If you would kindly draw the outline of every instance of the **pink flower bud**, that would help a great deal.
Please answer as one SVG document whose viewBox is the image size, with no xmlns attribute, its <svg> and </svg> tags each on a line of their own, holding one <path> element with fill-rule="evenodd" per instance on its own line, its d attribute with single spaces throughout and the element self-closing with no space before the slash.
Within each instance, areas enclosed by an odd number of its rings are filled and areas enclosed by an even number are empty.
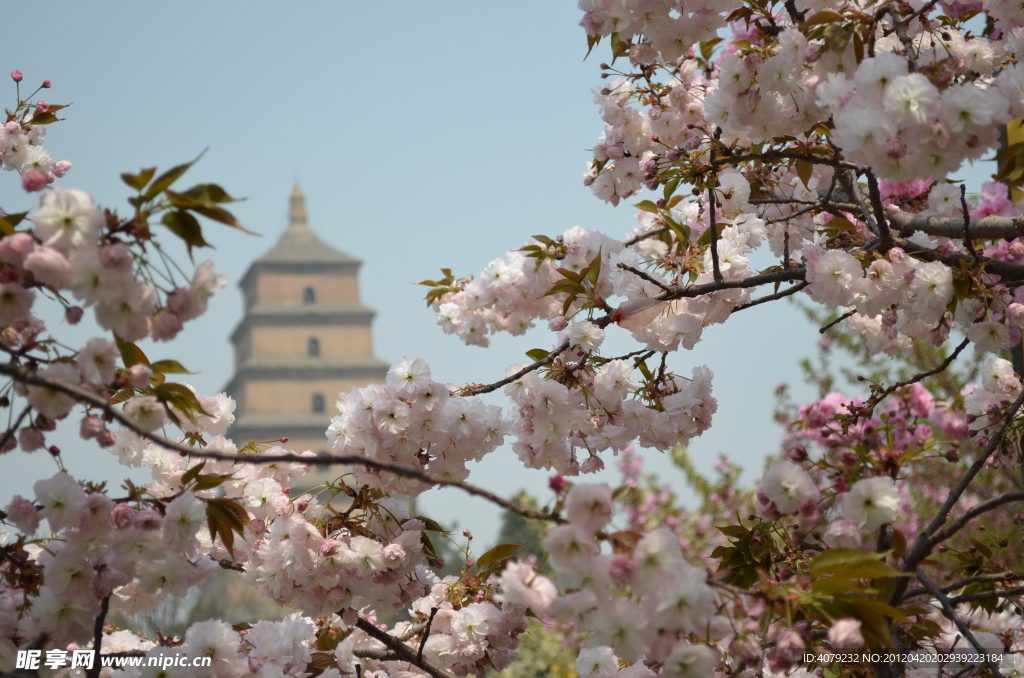
<svg viewBox="0 0 1024 678">
<path fill-rule="evenodd" d="M 119 503 L 111 510 L 110 517 L 111 524 L 118 530 L 122 530 L 127 529 L 133 525 L 136 510 L 127 504 Z"/>
<path fill-rule="evenodd" d="M 865 641 L 861 631 L 861 621 L 851 618 L 845 618 L 837 621 L 829 630 L 827 636 L 832 648 L 837 650 L 854 649 L 860 648 L 864 646 Z"/>
<path fill-rule="evenodd" d="M 34 451 L 43 448 L 45 444 L 44 436 L 42 431 L 34 427 L 24 428 L 19 431 L 18 440 L 19 445 L 23 451 L 28 452 Z"/>
<path fill-rule="evenodd" d="M 39 112 L 45 112 L 49 109 L 50 105 L 48 101 L 42 100 L 38 100 L 36 103 L 36 107 Z"/>
<path fill-rule="evenodd" d="M 129 384 L 136 388 L 142 389 L 148 386 L 153 373 L 151 368 L 147 365 L 139 363 L 129 367 L 129 374 L 128 378 Z"/>
<path fill-rule="evenodd" d="M 48 80 L 44 80 L 41 86 L 42 88 L 46 88 L 47 89 L 52 87 L 52 85 L 51 81 L 47 79 Z"/>
<path fill-rule="evenodd" d="M 116 435 L 111 431 L 105 428 L 96 436 L 97 444 L 102 448 L 108 448 L 114 445 L 116 441 Z"/>
<path fill-rule="evenodd" d="M 894 248 L 890 249 L 887 255 L 888 260 L 893 264 L 901 264 L 906 260 L 907 256 L 904 250 L 895 246 Z"/>
<path fill-rule="evenodd" d="M 23 80 L 23 73 L 19 70 L 15 69 L 10 72 L 10 76 L 14 82 L 19 83 Z"/>
<path fill-rule="evenodd" d="M 71 325 L 75 325 L 80 322 L 84 314 L 84 310 L 78 306 L 71 306 L 66 309 L 65 314 L 65 320 Z"/>
<path fill-rule="evenodd" d="M 569 484 L 561 474 L 557 474 L 549 478 L 548 484 L 551 490 L 558 494 L 567 488 Z"/>
<path fill-rule="evenodd" d="M 67 160 L 60 160 L 55 163 L 52 169 L 54 175 L 59 178 L 64 176 L 71 167 L 72 163 Z"/>
<path fill-rule="evenodd" d="M 98 415 L 89 415 L 84 417 L 80 425 L 80 436 L 85 440 L 96 438 L 104 428 L 102 420 Z"/>
<path fill-rule="evenodd" d="M 25 535 L 30 535 L 34 534 L 40 523 L 39 511 L 31 501 L 25 499 L 17 494 L 5 509 L 7 515 L 6 519 Z"/>
<path fill-rule="evenodd" d="M 556 332 L 560 331 L 564 329 L 568 326 L 568 320 L 564 316 L 560 315 L 550 320 L 549 321 L 548 326 L 550 331 Z"/>
<path fill-rule="evenodd" d="M 145 509 L 137 513 L 134 517 L 133 526 L 148 531 L 156 530 L 160 528 L 162 524 L 162 518 L 159 513 L 151 509 Z"/>
<path fill-rule="evenodd" d="M 41 190 L 46 187 L 48 183 L 46 174 L 38 170 L 34 170 L 25 171 L 22 175 L 22 187 L 27 192 L 36 192 Z"/>
</svg>

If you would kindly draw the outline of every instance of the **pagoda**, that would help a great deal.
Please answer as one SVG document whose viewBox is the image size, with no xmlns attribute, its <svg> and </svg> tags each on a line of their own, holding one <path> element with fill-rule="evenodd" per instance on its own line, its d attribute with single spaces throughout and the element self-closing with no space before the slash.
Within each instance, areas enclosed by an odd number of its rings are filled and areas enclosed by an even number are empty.
<svg viewBox="0 0 1024 678">
<path fill-rule="evenodd" d="M 307 223 L 304 193 L 295 185 L 290 197 L 289 224 L 272 248 L 251 265 L 239 283 L 244 299 L 244 315 L 230 337 L 234 348 L 234 375 L 224 389 L 236 402 L 235 421 L 228 434 L 240 447 L 250 440 L 268 442 L 288 437 L 284 447 L 296 451 L 310 450 L 320 453 L 328 451 L 325 433 L 338 394 L 364 385 L 383 382 L 389 366 L 374 355 L 371 328 L 374 312 L 360 303 L 357 273 L 362 262 L 322 241 Z"/>
</svg>

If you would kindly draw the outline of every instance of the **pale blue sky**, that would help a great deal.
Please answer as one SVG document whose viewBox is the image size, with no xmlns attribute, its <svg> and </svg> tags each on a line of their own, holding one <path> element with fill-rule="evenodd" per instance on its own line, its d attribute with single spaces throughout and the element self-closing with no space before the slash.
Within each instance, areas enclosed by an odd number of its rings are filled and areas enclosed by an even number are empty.
<svg viewBox="0 0 1024 678">
<path fill-rule="evenodd" d="M 621 238 L 635 222 L 630 207 L 611 208 L 594 198 L 580 183 L 589 152 L 602 128 L 590 90 L 600 83 L 598 64 L 607 57 L 600 48 L 585 62 L 586 43 L 575 4 L 567 0 L 522 0 L 514 4 L 459 0 L 376 2 L 206 2 L 144 3 L 107 0 L 101 3 L 16 4 L 5 7 L 4 73 L 16 67 L 25 73 L 25 87 L 50 78 L 54 86 L 44 96 L 53 103 L 75 103 L 49 132 L 47 148 L 75 165 L 61 184 L 88 190 L 100 204 L 125 209 L 129 192 L 117 175 L 151 165 L 166 169 L 210 149 L 185 180 L 220 182 L 231 194 L 248 199 L 233 210 L 257 238 L 211 224 L 206 237 L 217 249 L 197 252 L 197 260 L 210 257 L 231 282 L 211 303 L 210 311 L 170 345 L 145 346 L 153 358 L 175 357 L 201 373 L 190 379 L 204 394 L 219 391 L 230 377 L 232 356 L 227 337 L 242 313 L 237 283 L 249 263 L 270 246 L 285 225 L 288 192 L 297 177 L 306 193 L 310 223 L 325 240 L 365 261 L 361 276 L 363 301 L 378 311 L 374 326 L 377 355 L 393 363 L 407 355 L 427 358 L 436 379 L 456 383 L 494 381 L 529 348 L 550 345 L 547 330 L 521 340 L 499 335 L 489 350 L 465 346 L 436 327 L 415 281 L 435 277 L 442 265 L 468 276 L 537 233 L 554 235 L 577 224 Z M 702 468 L 710 468 L 717 452 L 725 452 L 756 472 L 777 443 L 780 430 L 771 422 L 772 388 L 778 382 L 797 378 L 797 360 L 812 351 L 818 336 L 789 305 L 771 304 L 743 313 L 707 331 L 695 351 L 673 356 L 672 367 L 687 374 L 693 365 L 705 363 L 715 372 L 714 390 L 721 403 L 712 430 L 691 447 Z M 507 496 L 528 485 L 546 499 L 545 473 L 523 471 L 507 446 L 480 465 L 470 479 Z M 421 503 L 442 522 L 459 521 L 487 540 L 498 510 L 451 492 L 430 492 Z M 0 507 L 16 492 L 30 496 L 32 482 L 53 472 L 47 455 L 16 452 L 5 457 L 6 471 L 0 478 Z M 68 468 L 91 480 L 123 475 L 109 454 L 82 445 L 71 435 L 60 438 Z M 10 174 L 3 177 L 0 204 L 11 213 L 35 205 Z M 653 467 L 669 472 L 657 452 L 648 452 Z M 14 100 L 13 86 L 2 86 L 4 105 Z"/>
</svg>

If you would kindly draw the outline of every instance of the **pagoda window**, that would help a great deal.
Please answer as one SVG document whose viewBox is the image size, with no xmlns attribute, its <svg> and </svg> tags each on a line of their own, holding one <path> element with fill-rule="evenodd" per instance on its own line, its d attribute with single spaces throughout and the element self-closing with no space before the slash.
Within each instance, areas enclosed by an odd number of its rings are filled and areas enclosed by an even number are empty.
<svg viewBox="0 0 1024 678">
<path fill-rule="evenodd" d="M 311 287 L 306 287 L 303 291 L 303 304 L 312 304 L 316 302 L 316 297 L 315 290 Z"/>
<path fill-rule="evenodd" d="M 319 341 L 315 338 L 309 338 L 307 345 L 307 355 L 310 357 L 320 357 L 320 346 Z"/>
<path fill-rule="evenodd" d="M 317 413 L 323 413 L 325 406 L 324 396 L 318 393 L 312 396 L 312 412 Z"/>
</svg>

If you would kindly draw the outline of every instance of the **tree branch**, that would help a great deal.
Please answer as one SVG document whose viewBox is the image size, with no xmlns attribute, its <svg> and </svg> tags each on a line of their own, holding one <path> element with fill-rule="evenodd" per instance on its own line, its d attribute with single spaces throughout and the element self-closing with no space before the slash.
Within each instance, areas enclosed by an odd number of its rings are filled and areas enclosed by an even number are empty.
<svg viewBox="0 0 1024 678">
<path fill-rule="evenodd" d="M 928 235 L 958 239 L 966 237 L 965 220 L 960 217 L 947 217 L 925 216 L 898 211 L 888 215 L 889 219 L 901 235 L 907 236 L 918 230 Z M 1012 217 L 990 216 L 970 221 L 970 237 L 985 239 L 1007 238 L 1011 239 L 1024 236 L 1024 215 Z"/>
<path fill-rule="evenodd" d="M 947 593 L 961 589 L 971 584 L 980 583 L 1017 581 L 1024 580 L 1024 572 L 1005 571 L 1000 573 L 993 573 L 985 575 L 981 575 L 965 578 L 939 588 L 942 592 Z M 926 589 L 919 588 L 909 592 L 904 596 L 904 600 L 928 593 Z"/>
<path fill-rule="evenodd" d="M 105 619 L 109 609 L 110 596 L 109 594 L 102 599 L 100 612 L 95 621 L 94 626 L 93 651 L 94 655 L 92 668 L 87 669 L 85 674 L 86 678 L 99 678 L 102 667 L 102 663 L 98 657 L 101 652 Z"/>
<path fill-rule="evenodd" d="M 100 409 L 123 426 L 151 442 L 184 455 L 197 458 L 255 464 L 264 464 L 288 462 L 314 466 L 330 466 L 336 464 L 357 465 L 388 472 L 398 476 L 418 480 L 425 484 L 458 487 L 468 493 L 488 500 L 506 509 L 531 519 L 560 523 L 565 521 L 559 516 L 527 509 L 483 489 L 462 481 L 433 476 L 422 470 L 412 467 L 355 455 L 330 455 L 302 456 L 294 454 L 265 455 L 259 454 L 226 454 L 199 448 L 191 448 L 152 432 L 143 430 L 132 420 L 110 404 L 106 399 L 77 387 L 58 381 L 47 380 L 17 365 L 0 363 L 0 374 L 5 374 L 22 383 L 43 386 L 69 395 L 81 402 Z"/>
<path fill-rule="evenodd" d="M 568 348 L 570 344 L 567 339 L 544 357 L 527 366 L 510 376 L 488 385 L 482 385 L 463 390 L 460 394 L 466 396 L 488 393 L 513 382 L 525 375 L 537 369 L 554 361 L 554 359 Z"/>
<path fill-rule="evenodd" d="M 451 674 L 418 657 L 416 652 L 410 647 L 368 621 L 361 616 L 357 623 L 357 627 L 368 635 L 382 643 L 396 655 L 398 659 L 418 667 L 434 678 L 455 678 Z"/>
<path fill-rule="evenodd" d="M 946 522 L 951 511 L 962 494 L 980 471 L 999 445 L 1010 423 L 1024 402 L 1024 390 L 1008 409 L 996 433 L 992 435 L 988 443 L 958 482 L 951 490 L 939 511 L 924 532 L 919 535 L 909 553 L 905 556 L 902 571 L 907 572 L 915 572 L 919 563 L 929 555 L 935 544 L 931 539 Z M 900 578 L 890 599 L 890 605 L 899 605 L 909 584 L 905 578 Z"/>
<path fill-rule="evenodd" d="M 915 572 L 918 579 L 939 601 L 943 608 L 946 617 L 955 624 L 957 628 L 963 636 L 969 642 L 976 652 L 985 656 L 985 663 L 993 676 L 1001 676 L 999 669 L 988 657 L 988 653 L 964 623 L 956 614 L 954 607 L 949 598 L 936 587 L 919 567 Z"/>
</svg>

